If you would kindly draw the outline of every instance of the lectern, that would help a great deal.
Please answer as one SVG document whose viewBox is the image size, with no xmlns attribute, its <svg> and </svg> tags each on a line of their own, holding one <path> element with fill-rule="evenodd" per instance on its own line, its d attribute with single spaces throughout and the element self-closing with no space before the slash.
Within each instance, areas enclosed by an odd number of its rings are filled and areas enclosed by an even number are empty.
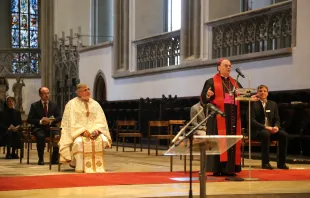
<svg viewBox="0 0 310 198">
<path fill-rule="evenodd" d="M 206 155 L 219 155 L 223 153 L 242 139 L 242 135 L 208 135 L 204 136 L 193 136 L 192 145 L 192 149 L 190 149 L 190 140 L 186 139 L 176 146 L 174 143 L 163 155 L 200 155 L 200 171 L 199 175 L 200 185 L 200 198 L 206 198 L 206 175 L 205 177 L 206 169 Z M 184 136 L 180 138 L 185 138 Z"/>
</svg>

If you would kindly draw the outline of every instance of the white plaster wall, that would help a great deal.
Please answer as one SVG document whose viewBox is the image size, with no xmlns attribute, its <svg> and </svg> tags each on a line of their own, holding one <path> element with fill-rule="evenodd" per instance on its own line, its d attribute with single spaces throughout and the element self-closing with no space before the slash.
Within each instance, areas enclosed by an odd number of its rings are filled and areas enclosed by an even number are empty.
<svg viewBox="0 0 310 198">
<path fill-rule="evenodd" d="M 66 36 L 70 36 L 70 29 L 73 29 L 73 32 L 76 33 L 78 32 L 78 27 L 81 27 L 81 31 L 82 35 L 89 35 L 82 37 L 82 42 L 84 46 L 89 46 L 91 43 L 91 36 L 90 38 L 91 32 L 91 0 L 54 0 L 54 22 L 55 34 L 57 34 L 60 38 L 63 30 Z"/>
<path fill-rule="evenodd" d="M 216 68 L 205 68 L 173 72 L 137 77 L 118 79 L 111 78 L 112 56 L 112 46 L 107 48 L 86 52 L 81 54 L 80 65 L 80 76 L 81 82 L 85 82 L 92 88 L 95 76 L 99 69 L 103 71 L 106 79 L 107 93 L 107 100 L 113 101 L 114 100 L 136 99 L 143 97 L 160 98 L 162 94 L 169 95 L 177 95 L 178 97 L 187 96 L 199 96 L 206 79 L 211 78 L 216 72 Z M 255 87 L 261 84 L 265 84 L 269 87 L 271 91 L 281 90 L 304 89 L 310 89 L 310 84 L 309 80 L 310 74 L 310 68 L 307 63 L 310 56 L 309 45 L 310 47 L 310 40 L 307 39 L 310 32 L 310 27 L 308 21 L 310 17 L 310 12 L 306 9 L 310 7 L 310 1 L 306 0 L 299 0 L 297 6 L 297 47 L 293 49 L 293 55 L 289 57 L 276 58 L 272 59 L 255 61 L 239 64 L 233 64 L 233 68 L 242 67 L 251 77 L 251 87 Z M 247 87 L 248 83 L 246 79 L 239 80 L 243 86 Z M 236 73 L 232 72 L 231 76 L 236 77 Z"/>
<path fill-rule="evenodd" d="M 38 94 L 38 91 L 41 86 L 41 79 L 37 78 L 39 79 L 24 79 L 25 86 L 24 86 L 22 90 L 23 104 L 23 109 L 26 115 L 30 114 L 29 113 L 30 107 L 32 103 L 38 101 L 40 98 Z M 9 88 L 7 95 L 13 96 L 14 98 L 14 94 L 12 91 L 13 84 L 16 82 L 16 79 L 12 78 L 8 78 Z"/>
</svg>

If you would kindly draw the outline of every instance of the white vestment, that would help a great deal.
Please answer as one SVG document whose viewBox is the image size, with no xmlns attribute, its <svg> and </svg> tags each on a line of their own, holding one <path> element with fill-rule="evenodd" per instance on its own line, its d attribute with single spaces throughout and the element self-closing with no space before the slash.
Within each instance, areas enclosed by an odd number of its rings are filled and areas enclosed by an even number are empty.
<svg viewBox="0 0 310 198">
<path fill-rule="evenodd" d="M 59 142 L 60 163 L 63 163 L 71 161 L 71 165 L 75 166 L 76 172 L 83 172 L 87 173 L 98 172 L 105 172 L 104 165 L 104 149 L 111 146 L 111 139 L 105 115 L 99 103 L 92 99 L 90 99 L 87 103 L 76 97 L 68 102 L 65 107 L 64 113 L 62 118 L 61 125 L 62 130 L 61 134 L 61 138 Z M 97 130 L 100 134 L 95 140 L 80 136 L 86 131 L 93 132 Z"/>
</svg>

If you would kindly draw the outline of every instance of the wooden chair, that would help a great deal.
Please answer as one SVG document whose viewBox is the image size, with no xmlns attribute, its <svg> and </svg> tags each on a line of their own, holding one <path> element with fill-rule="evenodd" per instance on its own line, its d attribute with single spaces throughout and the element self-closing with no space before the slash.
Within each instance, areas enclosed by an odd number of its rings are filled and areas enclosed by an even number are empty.
<svg viewBox="0 0 310 198">
<path fill-rule="evenodd" d="M 173 129 L 175 126 L 179 126 L 179 128 L 183 127 L 185 124 L 185 120 L 169 120 L 169 128 L 170 140 L 170 144 L 172 140 L 175 136 L 173 133 Z M 173 170 L 173 156 L 170 156 L 170 172 L 174 171 Z M 186 155 L 184 155 L 184 171 L 186 174 Z M 180 156 L 180 159 L 182 159 L 182 156 Z"/>
<path fill-rule="evenodd" d="M 21 128 L 21 150 L 20 163 L 22 163 L 22 160 L 24 156 L 24 150 L 27 146 L 27 164 L 29 164 L 29 161 L 30 151 L 32 143 L 36 143 L 36 138 L 35 136 L 31 134 L 32 129 L 32 125 L 28 123 L 25 121 L 23 121 Z M 50 142 L 49 137 L 46 137 L 44 142 L 48 144 Z M 49 147 L 47 147 L 48 152 L 49 151 Z"/>
<path fill-rule="evenodd" d="M 242 128 L 242 132 L 243 136 L 241 147 L 242 151 L 242 167 L 244 167 L 244 157 L 245 159 L 244 155 L 245 151 L 244 153 L 244 148 L 249 146 L 249 138 L 246 134 L 245 136 L 245 130 L 246 129 Z M 251 137 L 251 147 L 259 147 L 261 146 L 261 142 L 257 140 L 253 140 Z M 270 144 L 271 147 L 277 146 L 277 141 L 271 141 Z"/>
<path fill-rule="evenodd" d="M 116 123 L 116 151 L 118 151 L 118 145 L 120 136 L 122 138 L 122 142 L 123 152 L 125 151 L 124 147 L 125 143 L 125 138 L 128 137 L 133 137 L 134 139 L 134 151 L 136 151 L 136 139 L 137 137 L 140 138 L 140 148 L 142 153 L 142 133 L 138 130 L 137 129 L 137 121 L 121 120 L 117 120 Z"/>
<path fill-rule="evenodd" d="M 158 156 L 158 141 L 161 139 L 171 140 L 172 136 L 169 131 L 169 121 L 149 121 L 148 128 L 148 155 L 150 155 L 150 142 L 152 138 L 155 138 L 156 140 L 156 156 Z M 163 131 L 161 129 L 166 129 L 166 131 L 164 131 L 167 134 L 151 134 L 151 128 L 154 128 L 152 127 L 157 127 L 159 132 Z"/>
<path fill-rule="evenodd" d="M 61 134 L 61 128 L 58 126 L 54 126 L 56 127 L 50 127 L 50 131 L 49 144 L 48 143 L 49 147 L 49 170 L 51 170 L 52 164 L 52 155 L 53 149 L 54 147 L 58 147 L 58 144 L 60 140 Z M 58 172 L 60 172 L 60 168 L 61 164 L 59 162 L 59 153 L 58 156 Z M 56 133 L 58 132 L 58 134 L 55 134 Z M 55 135 L 53 135 L 54 133 Z"/>
</svg>

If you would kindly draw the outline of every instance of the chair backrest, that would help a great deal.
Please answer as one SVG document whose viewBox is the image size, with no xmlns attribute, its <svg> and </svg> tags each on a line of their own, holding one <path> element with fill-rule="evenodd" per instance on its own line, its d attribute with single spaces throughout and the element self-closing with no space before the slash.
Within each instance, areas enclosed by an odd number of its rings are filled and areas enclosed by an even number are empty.
<svg viewBox="0 0 310 198">
<path fill-rule="evenodd" d="M 151 128 L 156 127 L 158 129 L 157 133 L 160 134 L 161 134 L 163 128 L 164 128 L 168 129 L 165 131 L 168 136 L 169 130 L 169 121 L 149 121 L 148 124 L 149 122 L 148 129 L 148 135 L 152 134 L 151 133 Z"/>
<path fill-rule="evenodd" d="M 137 121 L 133 120 L 117 120 L 116 123 L 116 133 L 122 132 L 123 133 L 127 133 L 136 132 L 138 131 L 137 126 Z"/>
<path fill-rule="evenodd" d="M 117 120 L 116 123 L 117 127 L 122 126 L 136 126 L 137 125 L 137 121 L 131 120 Z"/>
<path fill-rule="evenodd" d="M 173 135 L 173 128 L 175 125 L 179 125 L 180 127 L 184 126 L 186 121 L 184 120 L 169 120 L 169 131 L 170 135 Z M 179 132 L 179 129 L 178 130 Z"/>
</svg>

